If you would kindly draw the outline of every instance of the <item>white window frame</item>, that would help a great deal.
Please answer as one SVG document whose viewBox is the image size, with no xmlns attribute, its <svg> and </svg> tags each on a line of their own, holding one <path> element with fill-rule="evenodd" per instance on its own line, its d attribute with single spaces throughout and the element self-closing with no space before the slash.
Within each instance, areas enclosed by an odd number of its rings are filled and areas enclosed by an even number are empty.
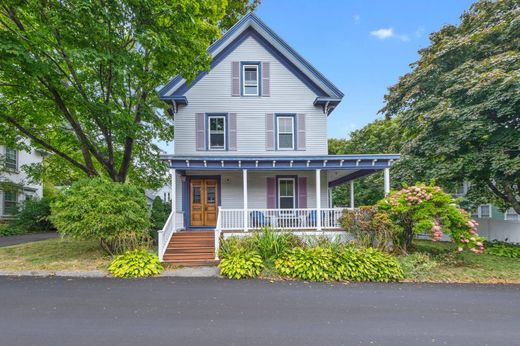
<svg viewBox="0 0 520 346">
<path fill-rule="evenodd" d="M 260 88 L 260 82 L 259 84 L 260 74 L 259 65 L 257 64 L 243 64 L 242 67 L 242 95 L 245 96 L 259 96 Z M 246 82 L 249 84 L 246 84 L 245 76 L 245 72 L 246 68 L 252 68 L 256 69 L 256 77 L 257 75 L 256 83 L 254 84 L 250 82 Z M 253 86 L 256 87 L 256 93 L 252 94 L 253 93 L 246 93 L 246 86 L 251 87 Z"/>
<path fill-rule="evenodd" d="M 278 208 L 282 210 L 281 203 L 281 197 L 282 199 L 281 191 L 280 186 L 281 188 L 281 182 L 284 181 L 292 181 L 293 185 L 293 197 L 292 195 L 293 201 L 293 209 L 296 209 L 296 179 L 294 178 L 278 178 L 278 182 L 277 187 L 278 191 Z M 292 208 L 282 208 L 284 209 L 291 210 L 291 209 Z M 285 198 L 291 196 L 282 196 Z"/>
<path fill-rule="evenodd" d="M 277 150 L 294 150 L 295 146 L 295 117 L 293 116 L 289 116 L 279 115 L 281 116 L 276 116 L 276 127 L 277 139 L 276 137 L 277 143 Z M 280 119 L 288 119 L 286 118 L 291 119 L 292 128 L 292 132 L 280 132 Z M 292 138 L 291 147 L 286 147 L 288 148 L 282 147 L 284 148 L 280 147 L 280 134 L 291 134 Z"/>
<path fill-rule="evenodd" d="M 207 125 L 208 127 L 207 132 L 208 150 L 217 151 L 224 151 L 226 150 L 227 140 L 227 120 L 225 115 L 208 115 L 207 120 Z M 223 146 L 221 149 L 220 147 L 216 148 L 212 148 L 211 143 L 211 136 L 212 132 L 211 128 L 211 120 L 214 119 L 223 119 L 224 123 L 223 130 L 223 132 L 213 132 L 215 134 L 220 134 L 222 133 L 224 136 L 224 141 Z"/>
<path fill-rule="evenodd" d="M 504 214 L 504 219 L 505 221 L 509 221 L 511 220 L 513 221 L 520 220 L 520 215 L 512 208 L 507 209 Z"/>
<path fill-rule="evenodd" d="M 492 205 L 490 204 L 483 204 L 478 207 L 478 218 L 484 218 L 488 219 L 492 218 Z M 489 209 L 489 215 L 487 216 L 483 216 L 482 213 L 482 206 L 487 206 Z"/>
<path fill-rule="evenodd" d="M 18 150 L 11 148 L 5 147 L 4 154 L 4 156 L 5 168 L 9 171 L 17 172 L 18 170 L 18 165 L 19 161 L 18 154 Z M 8 150 L 10 150 L 14 151 L 15 155 L 15 161 L 14 168 L 7 165 L 7 156 Z"/>
<path fill-rule="evenodd" d="M 6 193 L 9 191 L 4 191 L 6 190 L 2 191 L 2 210 L 3 216 L 12 216 L 13 214 L 6 206 L 7 199 L 6 198 Z M 18 205 L 18 192 L 14 191 L 10 191 L 8 192 L 12 192 L 14 195 L 15 201 L 14 199 L 15 207 L 19 206 Z"/>
</svg>

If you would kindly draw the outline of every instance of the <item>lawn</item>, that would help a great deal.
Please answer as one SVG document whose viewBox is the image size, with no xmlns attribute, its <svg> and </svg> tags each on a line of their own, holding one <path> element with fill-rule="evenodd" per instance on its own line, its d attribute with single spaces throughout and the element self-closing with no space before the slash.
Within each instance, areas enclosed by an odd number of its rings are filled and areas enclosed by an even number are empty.
<svg viewBox="0 0 520 346">
<path fill-rule="evenodd" d="M 22 244 L 0 248 L 0 270 L 15 270 L 19 271 L 34 270 L 60 271 L 106 270 L 111 258 L 102 251 L 98 243 L 90 241 L 82 241 L 67 239 L 51 239 L 48 240 Z"/>
<path fill-rule="evenodd" d="M 407 281 L 422 282 L 446 282 L 469 283 L 520 283 L 520 259 L 501 257 L 489 254 L 476 254 L 466 251 L 458 253 L 454 244 L 446 242 L 416 241 L 414 250 L 409 258 L 400 258 L 407 275 Z M 416 261 L 414 268 L 410 266 L 406 267 L 406 262 L 413 261 L 414 258 L 420 258 L 419 264 Z"/>
</svg>

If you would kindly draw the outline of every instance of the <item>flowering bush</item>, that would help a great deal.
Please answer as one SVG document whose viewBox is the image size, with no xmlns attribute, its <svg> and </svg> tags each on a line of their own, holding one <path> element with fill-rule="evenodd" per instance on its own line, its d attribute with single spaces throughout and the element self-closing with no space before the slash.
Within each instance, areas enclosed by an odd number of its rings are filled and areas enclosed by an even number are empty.
<svg viewBox="0 0 520 346">
<path fill-rule="evenodd" d="M 475 253 L 480 253 L 484 251 L 483 238 L 478 235 L 477 230 L 478 224 L 470 218 L 469 214 L 458 206 L 457 200 L 437 186 L 422 184 L 418 184 L 414 186 L 406 187 L 399 191 L 392 192 L 378 203 L 378 210 L 387 212 L 391 219 L 400 229 L 395 240 L 405 253 L 410 246 L 415 234 L 430 234 L 433 241 L 439 241 L 445 233 L 451 235 L 452 240 L 458 245 L 458 251 L 462 251 L 466 248 Z"/>
</svg>

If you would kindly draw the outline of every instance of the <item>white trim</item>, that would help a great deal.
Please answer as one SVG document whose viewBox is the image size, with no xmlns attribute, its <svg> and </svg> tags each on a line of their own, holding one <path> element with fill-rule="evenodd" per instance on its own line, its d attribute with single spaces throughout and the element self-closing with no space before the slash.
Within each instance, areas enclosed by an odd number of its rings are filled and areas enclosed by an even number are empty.
<svg viewBox="0 0 520 346">
<path fill-rule="evenodd" d="M 208 129 L 207 133 L 208 139 L 207 137 L 208 143 L 208 150 L 215 151 L 221 151 L 226 150 L 227 138 L 227 123 L 226 116 L 224 115 L 208 115 L 207 118 L 207 123 Z M 222 134 L 224 135 L 224 140 L 223 147 L 213 148 L 211 146 L 211 136 L 212 132 L 211 129 L 211 125 L 210 123 L 212 119 L 223 119 L 223 122 L 224 121 Z M 218 132 L 214 132 L 214 134 L 221 134 L 221 131 L 216 131 Z"/>
<path fill-rule="evenodd" d="M 315 181 L 316 187 L 316 205 L 317 213 L 316 217 L 317 225 L 317 230 L 320 231 L 322 230 L 322 221 L 321 216 L 322 218 L 321 211 L 321 169 L 317 169 L 316 172 L 316 183 Z"/>
<path fill-rule="evenodd" d="M 283 181 L 292 181 L 293 183 L 293 189 L 292 193 L 293 201 L 293 206 L 291 209 L 296 209 L 296 183 L 295 178 L 278 178 L 277 187 L 278 191 L 278 205 L 279 209 L 288 209 L 290 208 L 281 208 L 280 198 L 282 197 L 280 191 L 280 182 Z M 289 197 L 291 196 L 282 196 L 286 198 Z"/>
<path fill-rule="evenodd" d="M 293 116 L 289 116 L 279 115 L 281 116 L 276 116 L 276 142 L 277 150 L 294 150 L 295 146 L 295 117 Z M 280 147 L 280 134 L 291 134 L 292 138 L 291 145 L 291 147 Z M 280 132 L 280 119 L 291 119 L 291 132 Z"/>
<path fill-rule="evenodd" d="M 260 79 L 259 72 L 259 65 L 255 64 L 243 64 L 242 67 L 242 96 L 259 96 L 259 89 L 260 85 L 259 80 Z M 246 85 L 245 74 L 246 67 L 247 68 L 254 68 L 256 71 L 256 84 L 253 84 L 250 82 Z M 246 93 L 246 86 L 252 87 L 256 87 L 256 92 L 257 93 L 253 94 Z"/>
<path fill-rule="evenodd" d="M 247 172 L 248 173 L 247 169 L 243 169 L 243 196 L 244 216 L 244 232 L 248 232 L 249 227 L 248 226 L 249 222 L 248 213 L 247 208 L 248 210 L 248 176 Z"/>
<path fill-rule="evenodd" d="M 386 197 L 389 194 L 390 190 L 390 170 L 389 168 L 385 168 L 384 171 L 384 193 Z"/>
</svg>

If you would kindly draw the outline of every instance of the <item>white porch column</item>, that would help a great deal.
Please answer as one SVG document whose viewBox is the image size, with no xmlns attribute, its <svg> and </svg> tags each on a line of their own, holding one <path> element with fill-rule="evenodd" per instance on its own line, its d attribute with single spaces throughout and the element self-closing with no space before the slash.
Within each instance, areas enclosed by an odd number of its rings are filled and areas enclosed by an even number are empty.
<svg viewBox="0 0 520 346">
<path fill-rule="evenodd" d="M 332 189 L 334 188 L 330 187 L 328 189 L 328 206 L 329 208 L 333 208 L 333 200 L 332 193 Z"/>
<path fill-rule="evenodd" d="M 390 172 L 389 168 L 385 168 L 384 171 L 384 192 L 385 196 L 389 194 L 390 190 Z"/>
<path fill-rule="evenodd" d="M 247 173 L 248 173 L 247 169 L 243 169 L 243 201 L 244 209 L 243 213 L 244 221 L 244 231 L 248 233 L 248 210 L 247 212 L 248 206 L 248 188 Z"/>
<path fill-rule="evenodd" d="M 352 179 L 350 182 L 350 208 L 354 209 L 355 207 L 355 195 L 354 186 L 354 182 Z"/>
<path fill-rule="evenodd" d="M 316 203 L 317 215 L 316 219 L 317 223 L 317 229 L 319 232 L 322 228 L 321 221 L 321 169 L 317 169 L 316 172 Z"/>
<path fill-rule="evenodd" d="M 176 228 L 176 170 L 174 169 L 170 169 L 171 177 L 171 208 L 173 215 L 172 214 L 173 229 L 175 232 Z"/>
</svg>

